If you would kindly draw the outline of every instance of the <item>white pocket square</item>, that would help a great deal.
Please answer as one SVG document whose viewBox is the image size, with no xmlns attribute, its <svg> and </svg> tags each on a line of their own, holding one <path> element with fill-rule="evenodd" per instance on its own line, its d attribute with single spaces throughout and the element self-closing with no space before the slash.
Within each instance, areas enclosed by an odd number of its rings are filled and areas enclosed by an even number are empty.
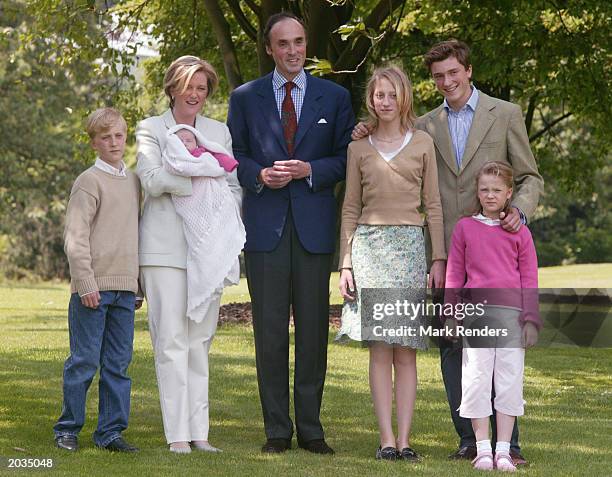
<svg viewBox="0 0 612 477">
<path fill-rule="evenodd" d="M 327 124 L 327 122 L 325 118 L 321 118 L 318 122 L 317 124 Z"/>
</svg>

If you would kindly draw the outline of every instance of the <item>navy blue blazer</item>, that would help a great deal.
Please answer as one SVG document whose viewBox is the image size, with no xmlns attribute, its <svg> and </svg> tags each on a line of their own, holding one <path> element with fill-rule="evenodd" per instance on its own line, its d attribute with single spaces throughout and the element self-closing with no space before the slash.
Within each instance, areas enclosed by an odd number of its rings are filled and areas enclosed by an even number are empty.
<svg viewBox="0 0 612 477">
<path fill-rule="evenodd" d="M 272 85 L 272 73 L 240 86 L 231 94 L 227 124 L 231 133 L 234 155 L 238 162 L 238 179 L 246 191 L 243 201 L 243 219 L 246 230 L 246 242 L 244 250 L 248 252 L 266 252 L 274 250 L 279 242 L 290 206 L 296 231 L 302 246 L 311 253 L 333 253 L 335 246 L 336 216 L 336 202 L 334 196 L 334 187 L 336 183 L 345 179 L 347 146 L 355 123 L 348 90 L 332 82 L 307 75 L 307 86 L 294 143 L 294 158 L 311 163 L 312 175 L 312 189 L 305 179 L 293 180 L 282 189 L 271 189 L 264 187 L 258 194 L 256 181 L 261 169 L 272 166 L 275 161 L 289 159 L 287 148 Z"/>
</svg>

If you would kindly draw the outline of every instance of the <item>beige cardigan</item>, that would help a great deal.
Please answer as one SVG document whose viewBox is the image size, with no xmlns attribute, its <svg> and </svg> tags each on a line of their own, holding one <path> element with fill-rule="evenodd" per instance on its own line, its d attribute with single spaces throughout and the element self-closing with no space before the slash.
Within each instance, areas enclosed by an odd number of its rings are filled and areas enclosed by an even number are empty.
<svg viewBox="0 0 612 477">
<path fill-rule="evenodd" d="M 352 268 L 351 255 L 351 248 L 353 236 L 358 224 L 379 225 L 407 225 L 424 226 L 424 221 L 419 209 L 424 203 L 427 216 L 427 222 L 432 242 L 433 260 L 446 260 L 441 205 L 439 191 L 435 151 L 431 137 L 423 131 L 415 130 L 411 141 L 389 162 L 385 161 L 370 143 L 367 137 L 349 144 L 348 151 L 346 190 L 342 212 L 339 268 Z"/>
</svg>

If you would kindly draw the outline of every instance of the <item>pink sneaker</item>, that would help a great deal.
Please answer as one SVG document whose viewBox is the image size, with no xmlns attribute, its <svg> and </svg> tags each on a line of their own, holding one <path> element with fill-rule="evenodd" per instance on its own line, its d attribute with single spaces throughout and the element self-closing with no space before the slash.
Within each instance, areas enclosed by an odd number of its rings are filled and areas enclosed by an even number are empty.
<svg viewBox="0 0 612 477">
<path fill-rule="evenodd" d="M 496 468 L 501 471 L 508 472 L 516 472 L 516 467 L 513 462 L 511 456 L 507 453 L 501 452 L 496 453 L 494 463 Z"/>
<path fill-rule="evenodd" d="M 494 466 L 493 454 L 489 451 L 487 451 L 477 454 L 477 455 L 472 462 L 473 468 L 477 470 L 493 470 Z"/>
</svg>

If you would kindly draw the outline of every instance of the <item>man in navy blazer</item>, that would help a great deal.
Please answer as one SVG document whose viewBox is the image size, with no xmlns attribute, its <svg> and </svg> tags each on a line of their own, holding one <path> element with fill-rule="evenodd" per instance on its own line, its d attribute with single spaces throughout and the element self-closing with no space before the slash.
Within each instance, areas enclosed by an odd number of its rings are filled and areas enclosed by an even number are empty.
<svg viewBox="0 0 612 477">
<path fill-rule="evenodd" d="M 262 452 L 283 452 L 291 447 L 293 424 L 289 414 L 289 311 L 292 306 L 295 330 L 295 346 L 294 403 L 298 446 L 315 453 L 334 453 L 326 443 L 319 417 L 326 370 L 329 308 L 329 277 L 335 244 L 336 214 L 334 186 L 345 178 L 346 154 L 354 119 L 348 91 L 332 82 L 310 76 L 303 69 L 306 52 L 306 35 L 302 21 L 290 13 L 284 12 L 270 16 L 264 32 L 266 48 L 276 64 L 274 72 L 237 88 L 231 95 L 228 119 L 235 157 L 239 161 L 238 177 L 245 190 L 243 217 L 247 234 L 245 249 L 246 272 L 252 304 L 258 383 L 267 440 L 262 448 Z"/>
</svg>

